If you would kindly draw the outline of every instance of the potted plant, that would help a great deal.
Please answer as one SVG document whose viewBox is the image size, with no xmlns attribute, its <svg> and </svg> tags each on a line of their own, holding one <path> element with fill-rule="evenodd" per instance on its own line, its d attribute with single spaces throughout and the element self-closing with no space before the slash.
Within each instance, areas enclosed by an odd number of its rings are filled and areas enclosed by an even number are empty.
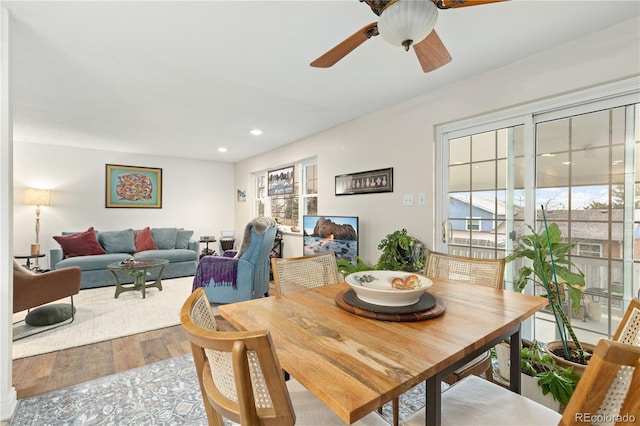
<svg viewBox="0 0 640 426">
<path fill-rule="evenodd" d="M 141 285 L 145 285 L 146 280 L 147 276 L 151 276 L 151 273 L 145 270 L 135 269 L 130 269 L 127 273 L 128 276 L 132 277 L 136 286 Z"/>
<path fill-rule="evenodd" d="M 547 226 L 543 208 L 544 229 L 538 232 L 532 226 L 527 225 L 531 233 L 522 237 L 520 244 L 505 259 L 507 263 L 518 259 L 527 258 L 532 261 L 532 266 L 525 265 L 520 268 L 518 277 L 515 287 L 515 292 L 522 292 L 528 283 L 532 282 L 542 288 L 542 296 L 547 298 L 549 302 L 548 308 L 554 317 L 557 333 L 560 338 L 558 345 L 554 346 L 549 342 L 547 349 L 553 351 L 560 357 L 573 362 L 576 366 L 575 373 L 580 374 L 578 370 L 585 367 L 590 355 L 576 336 L 566 312 L 562 309 L 567 305 L 567 292 L 568 294 L 568 309 L 579 313 L 582 296 L 585 288 L 584 273 L 567 257 L 576 244 L 562 242 L 562 236 L 559 226 L 553 222 Z"/>
<path fill-rule="evenodd" d="M 365 263 L 358 255 L 355 256 L 356 262 L 355 266 L 351 261 L 343 258 L 337 258 L 337 263 L 338 271 L 344 276 L 348 275 L 355 272 L 365 271 L 374 269 L 374 267 Z"/>
<path fill-rule="evenodd" d="M 389 234 L 379 243 L 378 247 L 382 252 L 376 264 L 372 265 L 366 264 L 359 256 L 355 256 L 356 262 L 354 265 L 350 260 L 342 259 L 337 259 L 337 264 L 339 272 L 344 276 L 357 272 L 371 270 L 391 270 L 413 272 L 423 271 L 425 265 L 426 257 L 424 250 L 424 244 L 417 239 L 408 235 L 406 229 L 402 229 Z"/>
<path fill-rule="evenodd" d="M 538 341 L 524 341 L 521 350 L 521 370 L 522 394 L 527 397 L 559 412 L 562 405 L 566 405 L 574 392 L 579 376 L 573 373 L 573 367 L 564 368 L 558 365 L 552 356 L 544 351 Z M 495 347 L 498 364 L 498 373 L 504 379 L 509 380 L 509 343 L 501 343 Z"/>
<path fill-rule="evenodd" d="M 424 245 L 417 239 L 408 235 L 406 229 L 401 229 L 389 234 L 379 243 L 378 248 L 382 253 L 378 261 L 375 266 L 375 269 L 382 270 L 398 270 L 414 272 L 422 271 L 424 269 L 426 258 L 424 251 Z"/>
</svg>

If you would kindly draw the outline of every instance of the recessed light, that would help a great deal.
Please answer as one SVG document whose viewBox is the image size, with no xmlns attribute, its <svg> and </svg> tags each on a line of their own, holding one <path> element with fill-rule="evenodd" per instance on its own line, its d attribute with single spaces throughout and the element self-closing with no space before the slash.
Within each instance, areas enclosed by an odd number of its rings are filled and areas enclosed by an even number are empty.
<svg viewBox="0 0 640 426">
<path fill-rule="evenodd" d="M 217 150 L 217 151 L 222 153 L 227 152 L 227 148 L 225 147 L 219 147 Z"/>
<path fill-rule="evenodd" d="M 565 161 L 560 164 L 566 165 L 570 165 L 574 164 L 570 161 Z"/>
<path fill-rule="evenodd" d="M 263 133 L 263 131 L 259 129 L 253 129 L 249 132 L 253 135 L 256 136 L 262 135 Z"/>
</svg>

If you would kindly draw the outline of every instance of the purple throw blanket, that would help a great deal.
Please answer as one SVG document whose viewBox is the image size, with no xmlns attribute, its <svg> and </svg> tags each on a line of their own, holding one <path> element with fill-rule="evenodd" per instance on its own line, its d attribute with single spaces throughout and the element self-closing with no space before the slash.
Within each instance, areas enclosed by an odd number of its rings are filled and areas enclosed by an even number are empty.
<svg viewBox="0 0 640 426">
<path fill-rule="evenodd" d="M 199 287 L 207 287 L 211 284 L 216 287 L 221 286 L 232 286 L 235 290 L 237 287 L 236 280 L 238 259 L 215 256 L 204 256 L 198 264 L 193 283 L 192 291 Z"/>
</svg>

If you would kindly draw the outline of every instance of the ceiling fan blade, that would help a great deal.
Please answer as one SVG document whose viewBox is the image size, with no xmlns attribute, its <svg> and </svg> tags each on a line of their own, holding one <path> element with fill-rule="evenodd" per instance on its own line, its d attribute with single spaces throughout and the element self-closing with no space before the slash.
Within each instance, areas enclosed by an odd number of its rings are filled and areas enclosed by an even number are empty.
<svg viewBox="0 0 640 426">
<path fill-rule="evenodd" d="M 510 0 L 435 0 L 434 2 L 439 9 L 448 9 L 464 7 L 481 5 L 485 4 L 501 2 Z"/>
<path fill-rule="evenodd" d="M 434 29 L 423 41 L 413 45 L 413 46 L 424 73 L 432 71 L 450 62 L 452 58 L 446 48 Z"/>
<path fill-rule="evenodd" d="M 376 21 L 368 25 L 367 25 L 356 32 L 324 54 L 309 64 L 313 67 L 327 68 L 332 66 L 353 50 L 370 38 L 379 34 Z"/>
</svg>

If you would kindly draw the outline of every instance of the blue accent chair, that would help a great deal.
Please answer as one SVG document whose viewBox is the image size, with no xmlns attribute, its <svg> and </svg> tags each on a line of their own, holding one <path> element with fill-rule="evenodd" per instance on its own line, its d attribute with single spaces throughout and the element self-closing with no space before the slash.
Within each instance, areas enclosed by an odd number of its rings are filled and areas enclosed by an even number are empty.
<svg viewBox="0 0 640 426">
<path fill-rule="evenodd" d="M 226 304 L 268 296 L 270 275 L 270 253 L 273 246 L 277 229 L 277 223 L 271 218 L 260 217 L 254 219 L 246 225 L 241 246 L 235 257 L 215 256 L 205 256 L 199 261 L 193 284 L 194 291 L 197 287 L 203 287 L 208 298 L 211 303 Z"/>
</svg>

